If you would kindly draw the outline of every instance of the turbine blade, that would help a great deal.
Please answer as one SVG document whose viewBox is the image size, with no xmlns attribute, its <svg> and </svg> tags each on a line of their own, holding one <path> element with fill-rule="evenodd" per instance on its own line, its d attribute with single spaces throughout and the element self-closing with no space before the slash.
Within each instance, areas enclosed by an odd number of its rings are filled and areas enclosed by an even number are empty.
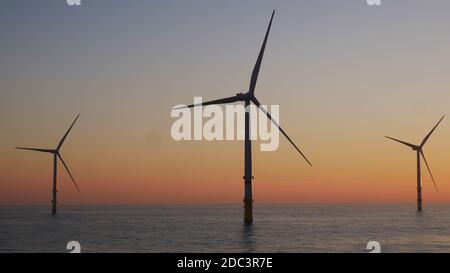
<svg viewBox="0 0 450 273">
<path fill-rule="evenodd" d="M 79 113 L 71 125 L 66 133 L 61 140 L 58 145 L 57 150 L 59 150 L 63 144 L 69 133 L 73 127 L 80 115 Z"/>
<path fill-rule="evenodd" d="M 429 138 L 434 131 L 444 118 L 446 116 L 444 115 L 434 127 L 429 133 L 423 140 L 420 146 L 421 147 L 423 147 L 425 143 L 426 143 Z"/>
<path fill-rule="evenodd" d="M 387 138 L 400 143 L 410 147 L 414 149 L 418 147 L 417 146 L 403 141 L 396 139 L 391 137 L 385 136 Z"/>
<path fill-rule="evenodd" d="M 281 132 L 287 139 L 295 148 L 310 166 L 312 166 L 311 162 L 307 159 L 307 158 L 297 146 L 289 137 L 287 134 L 280 126 L 275 120 L 273 120 L 271 116 L 264 107 L 262 107 L 258 100 L 255 97 L 251 99 L 253 103 L 258 106 L 258 107 L 268 118 Z"/>
<path fill-rule="evenodd" d="M 256 86 L 260 69 L 264 54 L 271 27 L 275 12 L 275 9 L 272 14 L 264 40 L 261 48 L 255 65 L 252 74 L 251 78 L 249 91 L 250 93 L 254 93 Z"/>
<path fill-rule="evenodd" d="M 49 153 L 54 153 L 55 151 L 56 150 L 46 149 L 30 148 L 19 147 L 15 147 L 15 149 L 27 150 L 40 152 Z"/>
<path fill-rule="evenodd" d="M 57 153 L 58 157 L 63 164 L 65 168 L 73 182 L 78 191 L 79 192 L 80 192 L 79 188 L 68 167 L 59 153 L 58 154 Z"/>
<path fill-rule="evenodd" d="M 238 96 L 229 97 L 221 99 L 205 102 L 204 102 L 200 104 L 194 104 L 186 106 L 174 108 L 176 109 L 191 108 L 201 106 L 213 105 L 220 104 L 234 103 L 235 102 L 242 101 L 243 99 L 242 95 L 238 95 Z"/>
<path fill-rule="evenodd" d="M 424 160 L 425 163 L 431 178 L 433 182 L 434 186 L 437 192 L 438 190 L 438 189 L 435 181 L 430 168 L 428 163 L 422 150 L 420 150 L 421 155 Z"/>
</svg>

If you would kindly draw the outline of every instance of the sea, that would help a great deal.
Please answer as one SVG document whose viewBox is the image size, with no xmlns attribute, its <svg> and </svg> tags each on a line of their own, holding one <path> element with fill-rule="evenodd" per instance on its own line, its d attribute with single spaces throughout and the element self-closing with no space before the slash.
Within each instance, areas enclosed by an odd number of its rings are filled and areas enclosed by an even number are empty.
<svg viewBox="0 0 450 273">
<path fill-rule="evenodd" d="M 190 253 L 226 253 L 230 252 L 249 253 L 368 253 L 368 242 L 375 241 L 381 252 L 450 252 L 450 205 L 425 205 L 423 213 L 417 214 L 414 204 L 406 205 L 255 205 L 253 226 L 243 225 L 243 208 L 239 205 L 181 205 L 159 206 L 154 205 L 142 206 L 60 206 L 57 216 L 50 216 L 50 206 L 8 206 L 0 207 L 0 252 L 5 253 L 25 252 L 38 253 L 69 253 L 68 242 L 77 242 L 80 252 L 91 253 Z"/>
</svg>

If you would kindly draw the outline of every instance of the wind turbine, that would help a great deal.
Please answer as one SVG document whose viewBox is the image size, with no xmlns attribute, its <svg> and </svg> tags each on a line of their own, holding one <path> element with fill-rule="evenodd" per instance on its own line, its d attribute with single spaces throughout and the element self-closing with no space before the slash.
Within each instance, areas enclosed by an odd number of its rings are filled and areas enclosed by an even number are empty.
<svg viewBox="0 0 450 273">
<path fill-rule="evenodd" d="M 35 151 L 40 152 L 53 154 L 53 159 L 54 157 L 53 164 L 53 189 L 52 210 L 52 214 L 56 216 L 57 194 L 57 164 L 58 158 L 65 168 L 79 193 L 79 188 L 68 167 L 64 161 L 60 153 L 60 150 L 63 144 L 72 128 L 79 117 L 79 113 L 66 133 L 62 138 L 59 143 L 56 149 L 48 149 L 32 148 L 16 147 L 16 149 Z"/>
<path fill-rule="evenodd" d="M 423 151 L 423 147 L 426 143 L 431 135 L 435 130 L 437 127 L 441 122 L 445 116 L 445 114 L 425 137 L 421 143 L 420 145 L 416 145 L 387 136 L 385 137 L 387 138 L 400 143 L 409 147 L 417 153 L 417 208 L 418 212 L 422 212 L 422 198 L 421 175 L 421 167 L 420 165 L 421 161 L 421 157 L 422 157 L 424 161 L 429 173 L 435 187 L 436 191 L 438 191 L 437 186 L 435 181 L 428 163 L 426 159 Z"/>
<path fill-rule="evenodd" d="M 252 186 L 252 158 L 250 134 L 250 114 L 249 107 L 251 103 L 255 104 L 281 132 L 300 154 L 305 159 L 308 164 L 312 166 L 310 162 L 293 141 L 289 137 L 286 133 L 264 108 L 255 96 L 254 94 L 261 65 L 265 49 L 272 23 L 275 12 L 275 9 L 272 14 L 264 40 L 251 76 L 249 90 L 245 93 L 240 93 L 235 96 L 211 101 L 198 104 L 194 104 L 186 106 L 188 108 L 192 108 L 198 106 L 202 106 L 224 104 L 239 102 L 244 102 L 246 107 L 245 120 L 245 137 L 244 160 L 245 170 L 243 180 L 244 178 L 244 209 L 245 207 L 244 216 L 244 220 L 245 224 L 251 224 L 253 221 L 253 209 Z"/>
</svg>

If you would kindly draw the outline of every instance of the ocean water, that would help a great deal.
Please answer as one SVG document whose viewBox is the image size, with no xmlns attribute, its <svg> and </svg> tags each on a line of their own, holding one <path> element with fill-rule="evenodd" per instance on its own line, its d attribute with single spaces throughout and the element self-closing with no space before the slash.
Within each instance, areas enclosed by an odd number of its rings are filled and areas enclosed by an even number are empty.
<svg viewBox="0 0 450 273">
<path fill-rule="evenodd" d="M 423 214 L 417 215 L 414 204 L 409 205 L 382 205 L 364 206 L 348 205 L 286 206 L 256 205 L 254 213 L 254 225 L 245 227 L 242 222 L 242 209 L 240 205 L 218 206 L 69 206 L 60 208 L 58 217 L 50 216 L 50 206 L 16 207 L 0 207 L 0 252 L 68 252 L 65 245 L 70 241 L 78 241 L 81 245 L 81 252 L 243 252 L 370 252 L 365 248 L 368 242 L 374 240 L 380 243 L 382 252 L 450 252 L 450 205 L 425 205 Z"/>
</svg>

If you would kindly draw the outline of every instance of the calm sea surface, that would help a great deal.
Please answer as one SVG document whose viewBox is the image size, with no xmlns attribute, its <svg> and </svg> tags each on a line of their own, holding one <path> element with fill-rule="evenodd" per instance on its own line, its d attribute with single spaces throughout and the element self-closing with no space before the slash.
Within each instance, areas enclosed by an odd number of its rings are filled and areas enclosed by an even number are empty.
<svg viewBox="0 0 450 273">
<path fill-rule="evenodd" d="M 61 207 L 57 217 L 49 216 L 50 206 L 18 207 L 0 207 L 0 252 L 68 252 L 65 245 L 70 241 L 78 241 L 81 245 L 81 252 L 367 252 L 366 247 L 368 242 L 374 240 L 380 242 L 382 252 L 450 252 L 450 205 L 427 205 L 421 215 L 416 214 L 414 204 L 406 206 L 346 206 L 342 205 L 304 206 L 278 206 L 260 205 L 255 207 L 255 224 L 249 228 L 242 224 L 242 208 L 238 206 L 85 206 Z"/>
</svg>

